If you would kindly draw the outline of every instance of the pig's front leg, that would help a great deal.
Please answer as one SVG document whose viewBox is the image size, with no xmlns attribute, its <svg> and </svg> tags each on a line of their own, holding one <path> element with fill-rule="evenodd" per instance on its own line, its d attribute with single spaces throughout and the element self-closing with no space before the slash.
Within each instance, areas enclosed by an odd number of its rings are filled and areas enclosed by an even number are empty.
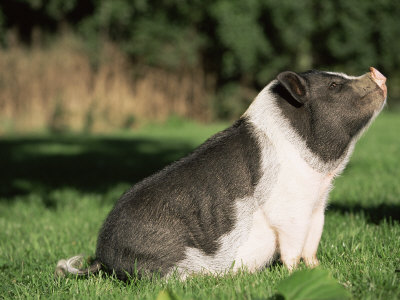
<svg viewBox="0 0 400 300">
<path fill-rule="evenodd" d="M 331 188 L 331 180 L 334 176 L 330 176 L 323 186 L 322 185 L 320 200 L 316 204 L 312 212 L 311 217 L 310 225 L 308 231 L 307 236 L 302 253 L 302 258 L 306 265 L 312 268 L 318 266 L 319 262 L 316 255 L 321 237 L 323 229 L 324 223 L 324 216 L 326 204 L 329 192 Z"/>
<path fill-rule="evenodd" d="M 300 260 L 307 235 L 310 222 L 309 218 L 303 215 L 297 214 L 296 216 L 292 216 L 288 218 L 286 224 L 283 224 L 277 228 L 278 237 L 281 260 L 287 268 L 291 271 L 295 268 L 299 261 Z"/>
<path fill-rule="evenodd" d="M 314 211 L 312 215 L 310 224 L 307 236 L 302 253 L 302 257 L 305 263 L 309 267 L 315 267 L 319 265 L 319 262 L 316 255 L 323 229 L 324 221 L 324 217 L 325 205 L 320 204 Z"/>
</svg>

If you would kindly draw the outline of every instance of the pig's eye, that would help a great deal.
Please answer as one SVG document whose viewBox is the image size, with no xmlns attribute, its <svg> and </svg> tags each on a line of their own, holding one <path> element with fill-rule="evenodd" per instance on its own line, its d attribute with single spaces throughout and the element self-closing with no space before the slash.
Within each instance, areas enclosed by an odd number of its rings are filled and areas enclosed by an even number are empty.
<svg viewBox="0 0 400 300">
<path fill-rule="evenodd" d="M 337 87 L 339 85 L 337 83 L 333 82 L 332 82 L 329 87 L 329 89 L 333 89 Z"/>
</svg>

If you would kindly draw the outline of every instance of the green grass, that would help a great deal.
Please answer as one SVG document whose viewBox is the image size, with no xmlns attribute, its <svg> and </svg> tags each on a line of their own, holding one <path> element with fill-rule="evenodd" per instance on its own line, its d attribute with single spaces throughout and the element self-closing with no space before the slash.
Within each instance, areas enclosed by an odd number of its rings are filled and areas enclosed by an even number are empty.
<svg viewBox="0 0 400 300">
<path fill-rule="evenodd" d="M 59 259 L 82 253 L 89 256 L 94 254 L 97 233 L 104 219 L 115 201 L 130 185 L 190 151 L 212 134 L 225 126 L 221 125 L 204 126 L 183 122 L 176 122 L 165 126 L 157 125 L 149 126 L 133 133 L 119 133 L 111 135 L 75 135 L 53 136 L 42 134 L 26 136 L 4 137 L 0 139 L 0 298 L 67 298 L 88 299 L 99 298 L 154 299 L 160 290 L 167 288 L 183 299 L 269 299 L 276 293 L 277 283 L 288 276 L 287 270 L 278 263 L 255 274 L 244 273 L 220 277 L 202 276 L 182 282 L 173 279 L 167 282 L 147 279 L 126 284 L 107 276 L 92 276 L 87 279 L 68 278 L 54 279 L 53 274 L 56 263 Z M 380 116 L 358 145 L 347 169 L 336 181 L 327 213 L 326 223 L 318 254 L 323 268 L 327 269 L 358 299 L 400 299 L 400 293 L 400 251 L 400 114 L 386 113 Z"/>
</svg>

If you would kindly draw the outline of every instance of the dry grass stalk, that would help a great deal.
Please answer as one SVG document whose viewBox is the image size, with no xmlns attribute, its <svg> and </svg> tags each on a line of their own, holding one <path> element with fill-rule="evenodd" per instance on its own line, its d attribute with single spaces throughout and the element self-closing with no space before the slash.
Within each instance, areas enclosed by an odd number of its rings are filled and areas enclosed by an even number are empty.
<svg viewBox="0 0 400 300">
<path fill-rule="evenodd" d="M 78 130 L 87 129 L 94 131 L 107 131 L 132 125 L 133 121 L 154 120 L 163 120 L 172 114 L 202 120 L 208 119 L 210 115 L 207 97 L 213 86 L 202 70 L 183 70 L 179 72 L 171 72 L 149 67 L 132 65 L 125 55 L 110 43 L 105 42 L 102 48 L 97 69 L 91 66 L 89 56 L 77 38 L 67 33 L 62 35 L 58 41 L 48 48 L 35 44 L 28 49 L 15 42 L 9 48 L 0 50 L 0 130 L 31 131 L 45 128 Z"/>
</svg>

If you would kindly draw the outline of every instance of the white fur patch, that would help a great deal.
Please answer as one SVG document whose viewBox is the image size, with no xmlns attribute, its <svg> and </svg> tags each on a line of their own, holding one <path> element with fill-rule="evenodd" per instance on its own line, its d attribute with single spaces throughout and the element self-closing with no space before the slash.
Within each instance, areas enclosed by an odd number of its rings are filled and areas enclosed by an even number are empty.
<svg viewBox="0 0 400 300">
<path fill-rule="evenodd" d="M 346 79 L 356 79 L 359 77 L 354 76 L 350 76 L 344 73 L 330 72 L 325 71 L 324 73 L 328 74 L 342 77 Z"/>
</svg>

